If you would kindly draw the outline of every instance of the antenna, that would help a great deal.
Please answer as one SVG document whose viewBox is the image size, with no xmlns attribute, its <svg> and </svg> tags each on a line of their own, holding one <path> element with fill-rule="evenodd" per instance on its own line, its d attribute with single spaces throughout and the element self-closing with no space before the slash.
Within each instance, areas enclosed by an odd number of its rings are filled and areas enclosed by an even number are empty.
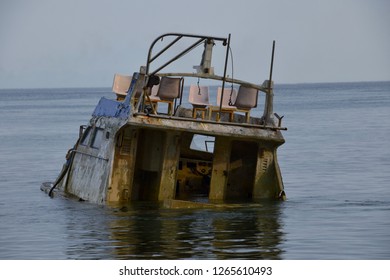
<svg viewBox="0 0 390 280">
<path fill-rule="evenodd" d="M 264 123 L 267 123 L 270 118 L 270 117 L 273 112 L 273 101 L 272 80 L 273 68 L 274 58 L 275 44 L 275 40 L 273 41 L 272 52 L 270 70 L 269 80 L 265 80 L 263 84 L 263 87 L 268 90 L 267 91 L 265 103 L 264 112 L 263 117 Z"/>
<path fill-rule="evenodd" d="M 269 92 L 271 91 L 272 81 L 273 68 L 274 58 L 275 44 L 275 40 L 273 40 L 272 53 L 271 57 L 270 74 L 268 84 L 268 88 Z"/>
</svg>

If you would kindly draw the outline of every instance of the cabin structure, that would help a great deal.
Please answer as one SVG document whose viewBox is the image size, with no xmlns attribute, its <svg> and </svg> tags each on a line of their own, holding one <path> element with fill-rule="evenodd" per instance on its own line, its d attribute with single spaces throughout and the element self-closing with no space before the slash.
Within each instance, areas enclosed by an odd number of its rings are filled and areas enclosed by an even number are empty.
<svg viewBox="0 0 390 280">
<path fill-rule="evenodd" d="M 141 66 L 139 71 L 129 75 L 115 74 L 112 91 L 117 95 L 115 99 L 102 98 L 97 105 L 88 124 L 80 127 L 79 139 L 69 152 L 62 171 L 56 181 L 50 184 L 50 195 L 54 194 L 56 188 L 90 202 L 101 204 L 124 204 L 136 201 L 149 201 L 158 202 L 167 207 L 197 207 L 230 203 L 285 199 L 284 187 L 277 157 L 277 148 L 285 142 L 281 131 L 287 129 L 281 126 L 282 118 L 273 112 L 273 93 L 272 70 L 274 45 L 272 51 L 270 78 L 260 84 L 251 83 L 228 76 L 230 45 L 230 35 L 226 38 L 185 34 L 171 33 L 159 36 L 150 46 L 145 66 Z M 199 48 L 203 51 L 200 64 L 191 72 L 162 71 L 171 68 L 190 53 Z M 221 75 L 216 75 L 217 68 L 212 67 L 213 48 L 222 48 Z M 176 47 L 181 50 L 173 52 Z"/>
</svg>

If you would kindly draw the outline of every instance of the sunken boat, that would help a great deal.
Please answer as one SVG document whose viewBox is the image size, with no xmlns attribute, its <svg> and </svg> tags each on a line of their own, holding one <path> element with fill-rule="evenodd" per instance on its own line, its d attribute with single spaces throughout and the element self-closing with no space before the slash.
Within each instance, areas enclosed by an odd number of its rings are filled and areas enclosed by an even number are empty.
<svg viewBox="0 0 390 280">
<path fill-rule="evenodd" d="M 228 68 L 234 68 L 230 45 L 231 36 L 225 37 L 204 36 L 188 34 L 169 33 L 160 36 L 153 41 L 149 49 L 145 65 L 131 75 L 115 74 L 113 84 L 113 99 L 102 97 L 95 108 L 88 124 L 80 126 L 79 136 L 73 148 L 68 151 L 65 163 L 57 179 L 53 182 L 43 183 L 41 188 L 52 196 L 60 191 L 92 203 L 112 205 L 144 201 L 157 202 L 167 207 L 188 207 L 203 205 L 217 205 L 249 201 L 254 204 L 264 200 L 282 200 L 286 198 L 280 169 L 277 157 L 277 148 L 285 142 L 281 131 L 287 129 L 281 126 L 282 117 L 273 112 L 273 85 L 272 76 L 275 42 L 273 43 L 269 78 L 259 84 L 233 78 L 233 73 L 228 76 Z M 190 71 L 172 71 L 174 65 L 182 66 L 180 60 L 187 60 L 198 53 L 199 65 L 190 67 Z M 213 53 L 217 47 L 220 51 L 220 75 L 212 65 Z"/>
</svg>

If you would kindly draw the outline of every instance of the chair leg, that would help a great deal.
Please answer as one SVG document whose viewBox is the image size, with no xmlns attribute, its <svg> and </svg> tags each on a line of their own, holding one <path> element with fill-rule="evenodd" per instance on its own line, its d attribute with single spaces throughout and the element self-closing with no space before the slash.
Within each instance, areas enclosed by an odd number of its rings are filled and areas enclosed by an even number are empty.
<svg viewBox="0 0 390 280">
<path fill-rule="evenodd" d="M 173 103 L 169 102 L 168 105 L 168 115 L 172 116 L 173 110 Z"/>
<path fill-rule="evenodd" d="M 250 113 L 248 110 L 245 114 L 246 118 L 246 123 L 249 123 L 250 119 Z"/>
<path fill-rule="evenodd" d="M 234 116 L 234 112 L 232 111 L 230 112 L 229 113 L 229 118 L 230 122 L 233 122 Z"/>
<path fill-rule="evenodd" d="M 207 112 L 208 114 L 208 109 L 204 108 L 193 108 L 193 112 L 192 117 L 195 119 L 197 119 L 197 115 L 198 111 L 200 111 L 202 120 L 205 119 L 206 115 Z"/>
<path fill-rule="evenodd" d="M 211 120 L 213 110 L 210 108 L 208 108 L 208 120 Z"/>
</svg>

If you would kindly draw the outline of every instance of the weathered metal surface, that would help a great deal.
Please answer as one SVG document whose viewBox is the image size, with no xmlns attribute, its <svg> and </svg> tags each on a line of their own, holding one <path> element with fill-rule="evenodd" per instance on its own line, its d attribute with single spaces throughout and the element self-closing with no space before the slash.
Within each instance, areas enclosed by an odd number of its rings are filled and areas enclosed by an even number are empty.
<svg viewBox="0 0 390 280">
<path fill-rule="evenodd" d="M 93 136 L 86 145 L 79 144 L 76 149 L 73 161 L 69 169 L 67 176 L 62 182 L 61 186 L 63 190 L 76 196 L 82 199 L 101 204 L 106 202 L 108 180 L 111 169 L 113 157 L 113 153 L 112 153 L 115 143 L 115 134 L 123 122 L 119 118 L 105 117 L 93 117 L 90 122 L 90 127 L 105 130 L 100 136 L 102 137 L 98 148 L 91 147 L 91 143 L 95 140 Z M 91 134 L 94 134 L 94 129 L 91 129 Z"/>
<path fill-rule="evenodd" d="M 112 100 L 102 97 L 99 102 L 94 111 L 92 114 L 93 117 L 113 117 L 123 119 L 127 119 L 129 115 L 130 111 L 130 106 L 125 104 L 125 103 Z"/>
<path fill-rule="evenodd" d="M 230 161 L 230 155 L 229 151 L 231 150 L 231 140 L 225 137 L 218 137 L 215 144 L 213 164 L 212 172 L 211 177 L 209 199 L 212 201 L 223 201 L 226 197 L 227 186 L 228 178 L 228 173 Z"/>
<path fill-rule="evenodd" d="M 277 199 L 284 198 L 284 189 L 276 151 L 285 141 L 281 132 L 281 117 L 273 115 L 273 84 L 267 80 L 262 86 L 243 81 L 215 75 L 211 73 L 201 73 L 185 74 L 181 73 L 159 74 L 155 70 L 152 75 L 167 76 L 186 76 L 218 80 L 224 82 L 231 82 L 255 88 L 266 93 L 263 116 L 259 118 L 251 117 L 247 119 L 242 115 L 232 112 L 232 120 L 223 115 L 208 114 L 208 119 L 195 119 L 191 109 L 177 106 L 172 116 L 158 113 L 148 96 L 155 81 L 149 80 L 149 64 L 184 36 L 199 40 L 173 58 L 169 63 L 177 59 L 204 40 L 212 40 L 208 37 L 198 36 L 181 35 L 153 57 L 150 49 L 146 71 L 134 74 L 126 97 L 123 102 L 102 98 L 96 106 L 89 124 L 77 142 L 67 173 L 60 183 L 62 190 L 85 200 L 99 204 L 122 203 L 144 200 L 162 202 L 163 206 L 170 208 L 210 207 L 217 204 L 224 205 L 225 201 L 243 200 L 258 201 L 264 199 Z M 201 151 L 190 148 L 195 135 L 213 136 L 215 140 L 213 151 Z M 181 198 L 200 193 L 207 199 L 201 203 Z M 211 69 L 211 53 L 208 53 L 207 69 Z M 230 35 L 228 39 L 214 38 L 230 45 Z M 148 112 L 150 104 L 152 113 Z M 178 34 L 167 34 L 174 37 Z M 157 69 L 164 68 L 166 64 Z"/>
<path fill-rule="evenodd" d="M 276 129 L 261 129 L 258 127 L 252 127 L 245 125 L 242 126 L 238 125 L 230 125 L 226 123 L 208 122 L 203 122 L 191 121 L 191 119 L 183 120 L 178 119 L 174 120 L 170 118 L 147 116 L 138 115 L 138 116 L 129 118 L 129 123 L 135 126 L 147 126 L 151 128 L 184 131 L 190 131 L 194 133 L 212 135 L 217 135 L 229 137 L 237 137 L 241 138 L 262 140 L 274 146 L 278 146 L 284 143 L 285 141 L 281 133 Z"/>
</svg>

